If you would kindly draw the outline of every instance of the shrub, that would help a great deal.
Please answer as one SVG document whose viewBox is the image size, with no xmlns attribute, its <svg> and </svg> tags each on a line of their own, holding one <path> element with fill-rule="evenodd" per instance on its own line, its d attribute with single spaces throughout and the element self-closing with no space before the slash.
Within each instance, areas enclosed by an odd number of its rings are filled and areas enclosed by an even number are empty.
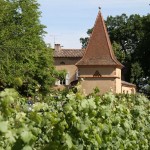
<svg viewBox="0 0 150 150">
<path fill-rule="evenodd" d="M 150 146 L 150 116 L 149 118 L 150 110 L 150 102 L 144 95 L 115 95 L 111 93 L 107 93 L 102 96 L 100 96 L 96 93 L 86 97 L 79 92 L 73 93 L 72 91 L 68 92 L 51 94 L 45 99 L 36 99 L 33 101 L 30 99 L 20 97 L 13 89 L 4 89 L 6 90 L 0 93 L 0 150 L 21 150 L 19 149 L 27 150 L 33 149 L 40 150 L 68 150 L 66 149 L 81 150 L 85 149 L 90 150 L 103 150 L 108 149 L 115 150 L 120 149 L 141 150 L 148 150 Z"/>
</svg>

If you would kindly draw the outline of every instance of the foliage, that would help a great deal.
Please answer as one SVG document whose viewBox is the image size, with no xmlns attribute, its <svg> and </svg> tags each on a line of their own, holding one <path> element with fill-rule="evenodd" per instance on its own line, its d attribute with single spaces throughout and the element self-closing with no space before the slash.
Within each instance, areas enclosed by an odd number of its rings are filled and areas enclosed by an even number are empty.
<svg viewBox="0 0 150 150">
<path fill-rule="evenodd" d="M 72 91 L 55 94 L 49 94 L 46 99 L 32 99 L 32 101 L 19 96 L 14 89 L 6 89 L 0 93 L 0 150 L 35 150 L 65 150 L 69 149 L 78 150 L 94 150 L 98 149 L 102 150 L 109 149 L 114 150 L 119 149 L 142 150 L 148 150 L 150 147 L 150 119 L 149 115 L 150 111 L 150 102 L 144 95 L 114 95 L 111 93 L 107 93 L 102 96 L 98 95 L 98 91 L 86 97 L 79 92 L 73 93 Z"/>
<path fill-rule="evenodd" d="M 39 11 L 39 4 L 34 0 L 25 0 L 27 1 L 19 0 L 12 0 L 10 1 L 0 0 L 0 41 L 0 71 L 1 69 L 0 78 L 0 91 L 7 87 L 13 87 L 17 89 L 21 94 L 26 95 L 31 95 L 35 93 L 35 89 L 38 89 L 42 93 L 46 93 L 49 91 L 49 87 L 54 83 L 54 69 L 52 55 L 52 50 L 46 46 L 43 40 L 43 37 L 45 33 L 44 28 L 46 27 L 40 23 L 39 18 L 41 13 Z"/>
<path fill-rule="evenodd" d="M 115 55 L 120 62 L 123 63 L 124 63 L 125 59 L 125 54 L 121 49 L 121 45 L 115 42 L 113 42 L 112 45 L 113 50 L 115 54 Z"/>
<path fill-rule="evenodd" d="M 136 62 L 132 64 L 131 67 L 131 82 L 133 83 L 137 83 L 135 84 L 140 85 L 139 83 L 143 82 L 142 81 L 142 79 L 141 79 L 143 71 L 139 63 L 137 62 Z M 138 86 L 137 88 L 139 88 Z"/>
<path fill-rule="evenodd" d="M 91 35 L 93 28 L 89 29 L 88 29 L 87 33 L 88 37 L 82 38 L 84 37 L 80 38 L 80 42 L 82 43 L 82 47 L 83 49 L 86 48 L 89 40 L 89 36 Z"/>
<path fill-rule="evenodd" d="M 130 81 L 136 84 L 140 92 L 143 92 L 148 95 L 150 95 L 150 91 L 143 91 L 141 87 L 149 86 L 150 66 L 149 67 L 150 61 L 149 63 L 150 49 L 149 44 L 148 44 L 150 40 L 149 36 L 150 30 L 149 31 L 150 20 L 150 16 L 148 13 L 146 16 L 142 16 L 138 15 L 137 14 L 128 16 L 124 14 L 120 15 L 122 16 L 117 16 L 115 17 L 109 16 L 106 21 L 106 23 L 108 27 L 108 31 L 112 42 L 116 41 L 115 42 L 121 45 L 121 51 L 125 53 L 125 59 L 123 63 L 125 67 L 123 70 L 125 81 Z M 144 80 L 146 79 L 147 81 Z"/>
<path fill-rule="evenodd" d="M 139 43 L 135 53 L 136 57 L 135 59 L 139 61 L 141 66 L 143 70 L 143 75 L 145 79 L 148 86 L 150 87 L 150 61 L 149 57 L 150 57 L 150 30 L 149 28 L 150 24 L 150 14 L 147 14 L 149 15 L 143 17 L 143 37 Z M 149 93 L 150 96 L 150 90 L 145 91 Z M 143 84 L 144 87 L 147 84 Z"/>
<path fill-rule="evenodd" d="M 57 79 L 61 80 L 65 79 L 67 72 L 66 70 L 61 70 L 57 71 L 55 75 Z"/>
</svg>

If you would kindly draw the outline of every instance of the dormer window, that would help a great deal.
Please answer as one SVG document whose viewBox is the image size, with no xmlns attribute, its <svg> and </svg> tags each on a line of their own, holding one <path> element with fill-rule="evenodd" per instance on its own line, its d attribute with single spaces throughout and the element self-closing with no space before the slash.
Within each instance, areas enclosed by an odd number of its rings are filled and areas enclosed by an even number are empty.
<svg viewBox="0 0 150 150">
<path fill-rule="evenodd" d="M 93 77 L 101 77 L 101 75 L 98 70 L 93 74 Z"/>
<path fill-rule="evenodd" d="M 65 62 L 61 61 L 63 62 L 60 62 L 61 65 L 65 65 Z"/>
</svg>

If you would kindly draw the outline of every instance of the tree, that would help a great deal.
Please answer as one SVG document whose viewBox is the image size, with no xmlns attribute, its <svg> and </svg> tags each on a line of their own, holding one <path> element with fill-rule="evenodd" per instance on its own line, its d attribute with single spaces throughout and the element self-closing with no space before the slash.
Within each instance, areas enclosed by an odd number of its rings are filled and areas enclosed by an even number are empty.
<svg viewBox="0 0 150 150">
<path fill-rule="evenodd" d="M 0 18 L 0 54 L 1 52 L 0 59 L 0 88 L 2 89 L 6 87 L 14 87 L 22 94 L 26 95 L 35 93 L 35 89 L 43 93 L 46 93 L 54 82 L 54 72 L 55 72 L 53 64 L 52 54 L 52 50 L 46 46 L 43 40 L 43 37 L 46 32 L 44 30 L 45 26 L 40 23 L 39 18 L 41 13 L 39 10 L 39 4 L 34 0 L 0 0 L 0 13 L 1 11 Z"/>
<path fill-rule="evenodd" d="M 88 29 L 87 33 L 88 37 L 82 38 L 80 38 L 80 42 L 82 43 L 82 47 L 83 49 L 86 48 L 89 40 L 89 37 L 92 32 L 93 28 L 89 29 Z"/>
<path fill-rule="evenodd" d="M 143 35 L 136 49 L 135 54 L 136 57 L 135 58 L 136 62 L 137 60 L 139 61 L 141 66 L 143 70 L 143 76 L 142 76 L 143 78 L 141 86 L 141 91 L 145 93 L 150 96 L 150 43 L 149 45 L 150 41 L 150 28 L 149 30 L 150 22 L 150 14 L 146 15 L 148 16 L 143 16 L 143 27 L 142 32 L 143 30 Z"/>
<path fill-rule="evenodd" d="M 143 75 L 143 71 L 139 63 L 140 62 L 136 62 L 132 64 L 131 67 L 131 82 L 136 84 L 138 89 L 139 89 L 140 83 L 141 85 Z"/>
<path fill-rule="evenodd" d="M 136 48 L 136 53 L 135 53 L 137 58 L 140 60 L 142 67 L 145 73 L 145 76 L 150 76 L 150 58 L 149 60 L 150 54 L 150 29 L 149 30 L 150 22 L 150 14 L 147 14 L 149 15 L 143 17 L 143 27 L 142 32 L 143 30 L 143 35 L 140 41 L 139 42 L 137 49 Z"/>
<path fill-rule="evenodd" d="M 125 59 L 125 55 L 124 51 L 121 50 L 121 45 L 115 42 L 113 42 L 112 45 L 113 50 L 115 54 L 115 55 L 120 62 L 123 63 L 124 63 Z"/>
</svg>

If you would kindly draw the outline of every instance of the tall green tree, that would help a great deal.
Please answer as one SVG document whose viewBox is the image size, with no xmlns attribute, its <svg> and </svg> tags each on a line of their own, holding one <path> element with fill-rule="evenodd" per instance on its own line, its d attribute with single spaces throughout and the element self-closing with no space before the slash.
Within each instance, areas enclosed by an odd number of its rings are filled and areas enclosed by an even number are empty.
<svg viewBox="0 0 150 150">
<path fill-rule="evenodd" d="M 34 92 L 38 90 L 45 94 L 48 91 L 50 86 L 54 83 L 54 69 L 52 55 L 52 50 L 45 45 L 43 38 L 45 32 L 44 30 L 45 26 L 41 24 L 39 19 L 41 14 L 39 10 L 39 5 L 36 0 L 0 0 L 0 55 L 0 88 L 2 89 L 8 87 L 14 87 L 21 93 L 26 95 L 36 93 Z"/>
<path fill-rule="evenodd" d="M 139 61 L 141 66 L 143 70 L 143 78 L 141 86 L 141 91 L 148 94 L 149 96 L 150 94 L 150 43 L 149 45 L 150 41 L 150 27 L 149 29 L 150 23 L 150 14 L 147 14 L 149 15 L 143 16 L 143 27 L 142 32 L 143 30 L 143 35 L 141 39 L 142 40 L 140 40 L 135 52 L 135 58 L 136 62 L 137 60 Z"/>
<path fill-rule="evenodd" d="M 120 62 L 123 63 L 124 63 L 125 59 L 125 52 L 121 50 L 121 45 L 115 42 L 113 42 L 112 45 L 113 50 L 115 54 L 115 55 Z"/>
</svg>

